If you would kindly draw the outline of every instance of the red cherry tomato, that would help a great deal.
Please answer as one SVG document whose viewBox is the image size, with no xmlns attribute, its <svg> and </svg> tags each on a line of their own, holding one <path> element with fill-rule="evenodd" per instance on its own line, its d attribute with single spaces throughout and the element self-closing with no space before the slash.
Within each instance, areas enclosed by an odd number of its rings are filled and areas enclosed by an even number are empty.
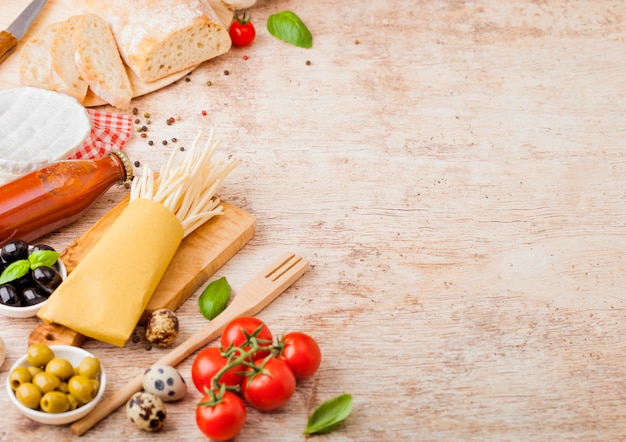
<svg viewBox="0 0 626 442">
<path fill-rule="evenodd" d="M 227 364 L 227 359 L 222 356 L 219 348 L 215 347 L 207 347 L 198 354 L 192 363 L 191 374 L 193 382 L 200 393 L 205 394 L 205 387 L 211 389 L 211 379 Z M 233 367 L 224 374 L 220 379 L 220 383 L 230 386 L 235 386 L 241 384 L 243 377 L 235 372 L 242 370 L 240 367 Z"/>
<path fill-rule="evenodd" d="M 205 435 L 214 440 L 219 441 L 224 441 L 231 440 L 239 434 L 245 423 L 247 413 L 244 403 L 241 398 L 231 392 L 226 391 L 221 402 L 215 405 L 207 405 L 200 403 L 196 408 L 196 423 L 198 427 Z M 205 395 L 201 402 L 209 402 L 211 399 L 209 395 Z"/>
<path fill-rule="evenodd" d="M 229 33 L 234 46 L 243 47 L 250 45 L 256 37 L 255 27 L 250 20 L 250 17 L 246 17 L 245 12 L 242 17 L 238 17 L 230 24 Z"/>
<path fill-rule="evenodd" d="M 313 375 L 317 370 L 321 362 L 321 351 L 319 346 L 315 340 L 310 336 L 301 332 L 291 332 L 284 335 L 281 340 L 282 348 L 279 358 L 286 362 L 297 380 L 304 379 Z"/>
<path fill-rule="evenodd" d="M 227 350 L 232 345 L 239 347 L 243 346 L 243 351 L 249 351 L 250 345 L 243 345 L 253 334 L 261 345 L 268 346 L 272 344 L 273 336 L 270 330 L 265 323 L 256 317 L 248 316 L 244 316 L 233 320 L 223 330 L 220 341 L 222 350 Z M 252 359 L 262 358 L 268 355 L 270 351 L 261 351 L 256 353 Z"/>
<path fill-rule="evenodd" d="M 242 393 L 247 402 L 253 407 L 262 411 L 269 411 L 278 409 L 288 401 L 296 390 L 296 380 L 293 374 L 285 362 L 279 359 L 271 358 L 264 363 L 262 368 L 262 372 L 252 375 L 242 382 Z M 254 370 L 250 368 L 250 373 Z"/>
</svg>

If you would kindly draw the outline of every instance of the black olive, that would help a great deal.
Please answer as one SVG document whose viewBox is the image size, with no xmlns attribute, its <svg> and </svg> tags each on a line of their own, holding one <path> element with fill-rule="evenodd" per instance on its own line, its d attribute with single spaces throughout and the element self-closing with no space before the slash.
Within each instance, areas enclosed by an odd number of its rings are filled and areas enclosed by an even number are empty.
<svg viewBox="0 0 626 442">
<path fill-rule="evenodd" d="M 62 278 L 60 274 L 54 269 L 50 267 L 46 266 L 39 266 L 32 271 L 31 275 L 36 284 L 48 293 L 52 293 L 58 286 L 62 282 Z"/>
<path fill-rule="evenodd" d="M 35 286 L 26 287 L 22 290 L 21 295 L 21 305 L 25 307 L 38 304 L 44 301 L 48 298 L 49 294 L 42 289 Z"/>
<path fill-rule="evenodd" d="M 30 253 L 41 250 L 51 251 L 55 251 L 56 250 L 52 247 L 48 245 L 44 244 L 37 244 L 33 245 Z"/>
<path fill-rule="evenodd" d="M 5 262 L 10 263 L 19 260 L 28 258 L 28 245 L 25 241 L 19 240 L 15 240 L 5 244 L 0 250 L 0 255 Z"/>
<path fill-rule="evenodd" d="M 0 302 L 5 305 L 10 306 L 18 307 L 22 304 L 16 288 L 12 285 L 7 283 L 7 284 L 0 285 Z"/>
</svg>

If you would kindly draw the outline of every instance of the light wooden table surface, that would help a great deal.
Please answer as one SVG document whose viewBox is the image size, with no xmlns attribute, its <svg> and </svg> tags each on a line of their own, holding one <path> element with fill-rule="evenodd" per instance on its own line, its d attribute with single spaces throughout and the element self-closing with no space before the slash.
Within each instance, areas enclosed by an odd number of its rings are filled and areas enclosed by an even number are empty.
<svg viewBox="0 0 626 442">
<path fill-rule="evenodd" d="M 258 217 L 257 233 L 250 243 L 214 276 L 226 276 L 234 290 L 282 252 L 291 250 L 311 260 L 312 270 L 259 315 L 276 333 L 299 329 L 318 339 L 325 357 L 317 375 L 300 384 L 288 405 L 274 413 L 251 412 L 238 441 L 302 441 L 307 416 L 323 401 L 344 392 L 353 394 L 354 410 L 343 426 L 315 441 L 460 440 L 624 440 L 626 436 L 626 201 L 626 3 L 617 0 L 543 1 L 275 1 L 260 1 L 251 11 L 258 35 L 255 43 L 202 65 L 185 81 L 135 100 L 133 106 L 153 116 L 149 133 L 154 145 L 137 136 L 126 147 L 132 159 L 158 167 L 170 152 L 161 139 L 191 140 L 198 130 L 215 129 L 224 150 L 236 154 L 242 163 L 223 186 L 220 195 Z M 86 440 L 206 440 L 194 423 L 194 405 L 199 398 L 192 386 L 185 400 L 168 405 L 167 426 L 158 434 L 141 433 L 119 410 L 80 438 Z M 111 392 L 169 350 L 146 350 L 144 341 L 120 349 L 89 340 L 84 347 L 100 355 L 108 371 Z M 77 440 L 68 429 L 40 426 L 17 414 L 4 393 L 0 397 L 0 440 Z M 314 34 L 314 47 L 307 51 L 271 38 L 265 27 L 269 14 L 285 9 L 294 10 Z M 3 386 L 9 365 L 25 350 L 27 335 L 39 321 L 0 318 L 0 335 L 10 348 L 0 374 Z M 123 197 L 124 189 L 113 189 L 81 220 L 45 239 L 62 249 Z M 182 340 L 206 323 L 196 308 L 197 293 L 178 310 Z M 191 357 L 177 367 L 190 384 Z M 182 117 L 172 126 L 164 124 L 169 116 Z"/>
</svg>

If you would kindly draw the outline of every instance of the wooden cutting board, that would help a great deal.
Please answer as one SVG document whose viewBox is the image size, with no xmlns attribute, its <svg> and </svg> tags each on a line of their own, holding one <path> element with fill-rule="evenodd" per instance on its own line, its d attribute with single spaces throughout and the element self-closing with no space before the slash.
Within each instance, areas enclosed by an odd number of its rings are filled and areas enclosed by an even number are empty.
<svg viewBox="0 0 626 442">
<path fill-rule="evenodd" d="M 254 235 L 256 227 L 256 218 L 248 212 L 226 202 L 222 202 L 223 214 L 213 218 L 186 237 L 181 244 L 145 310 L 140 322 L 144 323 L 150 313 L 160 308 L 167 308 L 174 311 L 193 293 L 246 244 Z M 110 211 L 87 231 L 66 248 L 61 254 L 61 259 L 70 273 L 127 205 L 128 196 Z M 60 344 L 80 346 L 85 340 L 84 336 L 64 326 L 42 322 L 30 333 L 28 341 L 29 345 L 36 343 L 42 343 L 47 345 Z"/>
<path fill-rule="evenodd" d="M 0 65 L 0 91 L 21 86 L 19 79 L 19 52 L 26 41 L 52 23 L 64 20 L 77 13 L 70 3 L 77 0 L 48 0 L 46 5 L 31 27 L 10 55 Z M 133 90 L 134 98 L 162 88 L 185 76 L 192 68 L 176 73 L 157 81 L 147 83 L 140 80 L 128 67 L 127 70 Z M 6 29 L 33 0 L 0 0 L 0 29 Z M 233 18 L 233 11 L 228 9 L 220 0 L 208 0 L 223 24 L 228 26 Z M 88 107 L 103 105 L 103 101 L 94 95 L 90 91 L 83 104 Z"/>
</svg>

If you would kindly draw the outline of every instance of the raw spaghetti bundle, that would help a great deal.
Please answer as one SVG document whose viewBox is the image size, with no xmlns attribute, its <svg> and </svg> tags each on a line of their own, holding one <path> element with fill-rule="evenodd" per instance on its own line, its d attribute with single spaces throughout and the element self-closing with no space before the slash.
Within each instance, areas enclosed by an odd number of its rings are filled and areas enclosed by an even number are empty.
<svg viewBox="0 0 626 442">
<path fill-rule="evenodd" d="M 214 141 L 212 131 L 204 149 L 199 148 L 201 132 L 195 139 L 182 161 L 177 161 L 179 149 L 174 149 L 167 163 L 156 173 L 145 165 L 141 177 L 135 179 L 132 184 L 129 204 L 88 253 L 55 291 L 37 315 L 46 322 L 61 324 L 86 336 L 122 347 L 130 336 L 180 244 L 184 237 L 222 211 L 221 201 L 215 195 L 220 185 L 237 164 L 234 158 L 216 158 L 215 152 L 220 142 Z"/>
</svg>

